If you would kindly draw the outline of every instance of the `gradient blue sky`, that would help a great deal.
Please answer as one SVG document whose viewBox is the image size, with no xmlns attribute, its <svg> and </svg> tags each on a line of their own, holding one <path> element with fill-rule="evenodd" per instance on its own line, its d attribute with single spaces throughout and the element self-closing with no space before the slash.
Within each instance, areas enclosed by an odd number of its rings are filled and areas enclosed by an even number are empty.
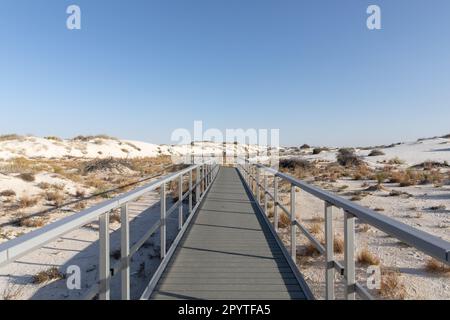
<svg viewBox="0 0 450 320">
<path fill-rule="evenodd" d="M 132 1 L 98 0 L 1 0 L 0 10 L 0 133 L 70 136 L 103 133 L 123 138 L 142 140 L 157 143 L 170 143 L 170 133 L 178 127 L 192 129 L 194 120 L 203 120 L 206 128 L 279 128 L 282 145 L 312 144 L 317 145 L 364 145 L 388 143 L 450 133 L 450 0 L 371 0 L 276 0 L 136 0 Z M 383 31 L 369 31 L 366 27 L 366 8 L 370 3 L 381 6 Z M 82 12 L 82 31 L 66 30 L 66 7 L 71 4 L 80 5 Z"/>
</svg>

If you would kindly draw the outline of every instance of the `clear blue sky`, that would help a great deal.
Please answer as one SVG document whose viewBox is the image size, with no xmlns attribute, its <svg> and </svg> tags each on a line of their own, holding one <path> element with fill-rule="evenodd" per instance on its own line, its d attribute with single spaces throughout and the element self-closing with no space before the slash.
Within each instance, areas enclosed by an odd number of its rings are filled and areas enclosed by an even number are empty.
<svg viewBox="0 0 450 320">
<path fill-rule="evenodd" d="M 158 143 L 170 143 L 170 133 L 178 127 L 192 129 L 194 120 L 203 120 L 206 128 L 280 128 L 281 143 L 285 145 L 311 144 L 320 145 L 365 145 L 394 142 L 428 136 L 450 133 L 450 0 L 371 0 L 294 0 L 136 0 L 132 1 L 102 0 L 2 0 L 0 7 L 0 133 L 70 136 L 81 134 L 104 133 L 123 138 L 143 140 Z M 382 10 L 382 31 L 369 31 L 366 27 L 366 9 L 369 4 L 378 4 Z M 66 30 L 66 7 L 71 4 L 80 5 L 82 12 L 82 31 Z"/>
</svg>

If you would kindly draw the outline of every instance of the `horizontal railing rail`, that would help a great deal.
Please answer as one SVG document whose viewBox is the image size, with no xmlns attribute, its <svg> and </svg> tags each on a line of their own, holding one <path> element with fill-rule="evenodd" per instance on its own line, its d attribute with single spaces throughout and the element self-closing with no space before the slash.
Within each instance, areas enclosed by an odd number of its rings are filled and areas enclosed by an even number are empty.
<svg viewBox="0 0 450 320">
<path fill-rule="evenodd" d="M 291 223 L 291 256 L 294 262 L 296 261 L 296 232 L 298 228 L 318 251 L 326 256 L 326 298 L 331 300 L 335 298 L 334 288 L 335 276 L 333 271 L 337 270 L 340 275 L 344 276 L 345 284 L 345 298 L 350 299 L 355 299 L 355 293 L 366 299 L 373 299 L 373 297 L 363 286 L 356 282 L 355 275 L 355 259 L 354 255 L 355 247 L 355 222 L 356 218 L 395 238 L 450 266 L 450 242 L 437 237 L 350 201 L 330 193 L 291 176 L 251 160 L 239 158 L 237 165 L 250 189 L 255 195 L 257 202 L 261 204 L 261 192 L 263 196 L 262 202 L 263 210 L 267 214 L 268 203 L 269 197 L 273 203 L 273 228 L 277 232 L 279 219 L 278 207 L 290 217 Z M 309 232 L 296 217 L 295 209 L 296 187 L 324 201 L 325 231 L 325 241 L 324 245 Z M 333 208 L 343 209 L 344 215 L 344 265 L 340 264 L 334 257 Z M 290 184 L 290 211 L 278 199 L 278 178 Z M 273 176 L 273 192 L 269 192 L 267 180 L 268 175 Z"/>
<path fill-rule="evenodd" d="M 97 220 L 99 224 L 99 279 L 87 293 L 85 298 L 91 299 L 98 294 L 100 299 L 110 299 L 110 278 L 121 270 L 121 297 L 126 300 L 130 298 L 130 261 L 133 254 L 158 230 L 160 231 L 161 259 L 161 265 L 169 258 L 166 254 L 170 251 L 166 247 L 166 218 L 178 210 L 178 230 L 183 231 L 186 227 L 183 218 L 183 202 L 188 198 L 189 215 L 186 224 L 195 212 L 209 187 L 217 174 L 219 166 L 213 159 L 204 163 L 192 165 L 179 171 L 165 176 L 157 180 L 94 206 L 83 211 L 57 221 L 0 245 L 0 268 L 16 261 L 22 257 L 41 248 L 47 244 L 71 232 Z M 128 204 L 145 194 L 160 188 L 160 201 L 161 205 L 160 218 L 154 225 L 150 226 L 146 233 L 130 247 L 129 234 L 130 234 L 129 225 Z M 110 262 L 109 229 L 109 214 L 119 208 L 121 212 L 120 222 L 121 244 L 121 259 L 111 269 Z M 166 184 L 173 181 L 178 181 L 178 200 L 166 211 Z M 188 180 L 189 186 L 187 191 L 183 193 L 183 179 L 185 175 L 189 175 Z M 196 173 L 196 182 L 192 181 L 194 169 Z M 195 190 L 195 207 L 193 196 Z M 173 241 L 172 246 L 177 244 Z"/>
</svg>

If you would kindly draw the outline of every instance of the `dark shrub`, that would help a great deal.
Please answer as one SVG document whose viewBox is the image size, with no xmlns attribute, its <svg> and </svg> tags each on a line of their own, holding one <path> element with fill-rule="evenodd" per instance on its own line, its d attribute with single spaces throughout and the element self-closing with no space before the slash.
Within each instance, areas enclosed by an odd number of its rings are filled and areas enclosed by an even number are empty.
<svg viewBox="0 0 450 320">
<path fill-rule="evenodd" d="M 302 159 L 283 159 L 282 161 L 281 159 L 279 166 L 283 169 L 294 170 L 298 169 L 307 170 L 311 169 L 313 166 L 309 161 Z"/>
<path fill-rule="evenodd" d="M 354 149 L 347 148 L 343 148 L 338 151 L 337 157 L 337 161 L 340 165 L 345 166 L 357 166 L 361 164 L 362 162 L 358 156 L 355 153 Z"/>
<path fill-rule="evenodd" d="M 307 144 L 303 144 L 300 148 L 301 149 L 308 149 L 311 147 Z"/>
<path fill-rule="evenodd" d="M 23 173 L 18 176 L 23 180 L 27 182 L 31 182 L 35 181 L 35 176 L 31 173 Z"/>
<path fill-rule="evenodd" d="M 368 156 L 382 156 L 386 154 L 382 151 L 377 149 L 375 149 L 371 151 Z"/>
</svg>

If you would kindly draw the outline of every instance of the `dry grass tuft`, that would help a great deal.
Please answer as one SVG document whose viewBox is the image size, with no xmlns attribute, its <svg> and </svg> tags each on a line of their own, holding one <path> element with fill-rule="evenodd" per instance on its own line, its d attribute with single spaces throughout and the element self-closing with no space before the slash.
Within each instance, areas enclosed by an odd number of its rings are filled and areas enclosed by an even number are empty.
<svg viewBox="0 0 450 320">
<path fill-rule="evenodd" d="M 5 190 L 1 192 L 0 191 L 0 196 L 8 197 L 15 196 L 16 194 L 16 192 L 14 190 L 8 189 L 6 190 Z"/>
<path fill-rule="evenodd" d="M 32 216 L 22 213 L 18 213 L 17 216 L 17 224 L 22 227 L 34 228 L 38 228 L 44 226 L 48 220 L 48 218 L 41 216 Z"/>
<path fill-rule="evenodd" d="M 303 252 L 302 250 L 302 255 L 305 256 L 316 256 L 320 254 L 320 253 L 314 245 L 310 243 L 311 244 L 309 244 L 305 246 Z"/>
<path fill-rule="evenodd" d="M 334 252 L 337 253 L 343 253 L 344 251 L 344 242 L 343 238 L 339 236 L 335 236 L 334 239 L 333 244 L 334 248 Z"/>
<path fill-rule="evenodd" d="M 64 204 L 65 196 L 61 193 L 56 191 L 54 192 L 46 192 L 45 195 L 45 199 L 50 202 L 52 202 L 54 206 L 59 207 L 63 205 Z"/>
<path fill-rule="evenodd" d="M 429 258 L 426 262 L 425 267 L 425 269 L 429 272 L 437 274 L 441 274 L 446 276 L 450 276 L 450 266 L 448 266 L 442 262 L 438 261 L 438 260 L 433 258 Z"/>
<path fill-rule="evenodd" d="M 400 272 L 393 270 L 386 270 L 382 269 L 381 280 L 380 288 L 379 293 L 382 297 L 389 299 L 401 300 L 405 299 L 406 295 L 406 290 L 404 285 L 401 281 L 400 276 Z"/>
<path fill-rule="evenodd" d="M 291 224 L 290 217 L 283 212 L 282 211 L 279 215 L 279 221 L 278 226 L 281 228 L 286 228 L 290 226 Z"/>
<path fill-rule="evenodd" d="M 112 213 L 109 218 L 110 223 L 120 223 L 121 221 L 121 216 L 120 212 L 118 212 L 116 211 Z"/>
<path fill-rule="evenodd" d="M 309 231 L 313 234 L 320 234 L 322 232 L 322 228 L 320 224 L 316 223 L 314 223 L 310 226 Z"/>
<path fill-rule="evenodd" d="M 63 274 L 56 267 L 52 267 L 52 268 L 40 272 L 33 276 L 33 278 L 32 282 L 35 284 L 40 284 L 48 282 L 52 280 L 59 280 L 64 278 Z"/>
<path fill-rule="evenodd" d="M 357 257 L 357 261 L 362 264 L 365 265 L 379 265 L 380 263 L 380 259 L 372 253 L 366 248 L 364 248 L 358 253 Z"/>
<path fill-rule="evenodd" d="M 35 206 L 38 202 L 38 200 L 37 198 L 33 198 L 26 196 L 24 196 L 19 199 L 18 204 L 19 208 L 26 208 Z"/>
<path fill-rule="evenodd" d="M 2 297 L 3 300 L 19 300 L 22 295 L 24 287 L 10 283 L 8 283 L 7 287 L 3 290 Z"/>
</svg>

